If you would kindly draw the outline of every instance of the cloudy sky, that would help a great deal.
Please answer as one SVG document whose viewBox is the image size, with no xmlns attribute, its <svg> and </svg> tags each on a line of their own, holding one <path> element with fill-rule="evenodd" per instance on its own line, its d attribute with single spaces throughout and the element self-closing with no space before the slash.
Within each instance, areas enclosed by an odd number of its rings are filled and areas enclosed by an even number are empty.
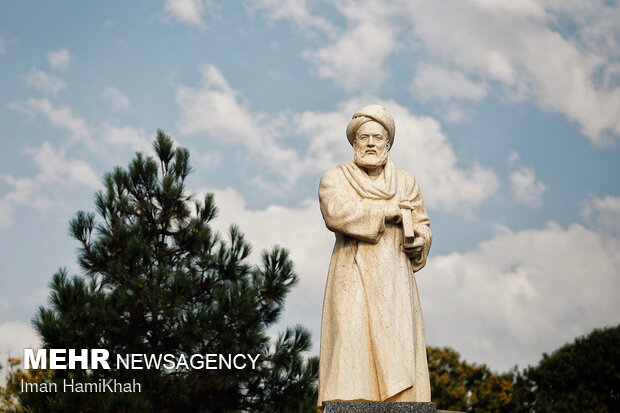
<svg viewBox="0 0 620 413">
<path fill-rule="evenodd" d="M 220 231 L 237 222 L 257 251 L 277 243 L 290 249 L 301 281 L 290 296 L 282 325 L 301 323 L 312 330 L 317 354 L 322 300 L 333 236 L 324 226 L 318 209 L 317 186 L 322 173 L 353 156 L 344 132 L 352 113 L 364 104 L 382 103 L 394 114 L 397 130 L 392 155 L 396 165 L 416 175 L 429 210 L 434 239 L 428 266 L 417 274 L 429 345 L 454 347 L 469 361 L 487 364 L 497 371 L 537 363 L 542 354 L 596 328 L 620 323 L 620 6 L 617 0 L 444 0 L 339 0 L 335 1 L 267 0 L 236 2 L 189 0 L 113 2 L 20 2 L 0 2 L 0 352 L 18 351 L 38 341 L 29 323 L 38 306 L 46 303 L 48 281 L 60 266 L 76 274 L 75 243 L 67 234 L 68 222 L 77 210 L 93 211 L 93 196 L 104 172 L 128 163 L 135 151 L 147 151 L 158 127 L 190 150 L 195 172 L 188 181 L 194 192 L 213 191 L 221 212 L 216 224 Z"/>
</svg>

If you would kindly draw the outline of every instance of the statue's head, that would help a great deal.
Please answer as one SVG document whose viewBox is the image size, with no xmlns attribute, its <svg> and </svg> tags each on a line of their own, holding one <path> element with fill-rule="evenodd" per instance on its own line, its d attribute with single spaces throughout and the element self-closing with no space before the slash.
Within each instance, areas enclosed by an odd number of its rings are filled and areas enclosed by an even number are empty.
<svg viewBox="0 0 620 413">
<path fill-rule="evenodd" d="M 395 125 L 392 117 L 383 106 L 377 105 L 370 105 L 357 110 L 347 127 L 347 137 L 355 151 L 354 161 L 358 166 L 366 168 L 376 168 L 384 165 L 387 159 L 388 152 L 392 146 L 395 130 Z"/>
</svg>

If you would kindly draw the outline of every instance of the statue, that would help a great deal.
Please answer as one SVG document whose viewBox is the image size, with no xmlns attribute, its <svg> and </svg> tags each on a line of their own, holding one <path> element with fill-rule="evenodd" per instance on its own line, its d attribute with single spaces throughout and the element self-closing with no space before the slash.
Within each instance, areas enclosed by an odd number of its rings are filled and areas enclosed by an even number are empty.
<svg viewBox="0 0 620 413">
<path fill-rule="evenodd" d="M 328 275 L 322 315 L 318 406 L 322 409 L 326 401 L 375 401 L 430 402 L 430 387 L 422 313 L 414 273 L 424 267 L 432 238 L 428 217 L 416 179 L 409 173 L 395 168 L 389 154 L 394 139 L 395 125 L 392 117 L 382 105 L 370 105 L 357 110 L 347 128 L 347 137 L 354 150 L 354 161 L 343 163 L 323 175 L 319 188 L 320 207 L 327 228 L 335 233 L 336 238 Z"/>
</svg>

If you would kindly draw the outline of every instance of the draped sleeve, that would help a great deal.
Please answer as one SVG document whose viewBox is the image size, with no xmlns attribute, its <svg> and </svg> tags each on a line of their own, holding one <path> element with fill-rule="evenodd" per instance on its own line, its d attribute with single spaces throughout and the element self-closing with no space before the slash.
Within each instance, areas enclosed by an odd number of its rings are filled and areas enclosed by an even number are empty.
<svg viewBox="0 0 620 413">
<path fill-rule="evenodd" d="M 428 217 L 418 182 L 412 175 L 408 174 L 410 179 L 407 180 L 407 185 L 411 203 L 413 207 L 413 229 L 416 237 L 420 237 L 424 239 L 424 248 L 420 254 L 414 257 L 411 261 L 414 272 L 420 271 L 426 264 L 426 258 L 431 247 L 431 244 L 433 240 L 433 233 L 431 232 L 430 221 Z"/>
<path fill-rule="evenodd" d="M 424 239 L 424 247 L 420 254 L 412 258 L 411 260 L 414 272 L 417 272 L 425 266 L 427 257 L 432 243 L 432 233 L 430 229 L 430 222 L 421 193 L 419 187 L 417 180 L 409 173 L 401 171 L 406 177 L 406 190 L 410 202 L 413 208 L 412 212 L 414 231 L 415 237 L 420 237 Z"/>
<path fill-rule="evenodd" d="M 385 229 L 384 212 L 386 201 L 361 198 L 348 182 L 340 169 L 336 168 L 325 173 L 322 178 L 319 187 L 319 196 L 320 208 L 327 228 L 334 232 L 341 233 L 359 240 L 371 243 L 377 243 Z"/>
</svg>

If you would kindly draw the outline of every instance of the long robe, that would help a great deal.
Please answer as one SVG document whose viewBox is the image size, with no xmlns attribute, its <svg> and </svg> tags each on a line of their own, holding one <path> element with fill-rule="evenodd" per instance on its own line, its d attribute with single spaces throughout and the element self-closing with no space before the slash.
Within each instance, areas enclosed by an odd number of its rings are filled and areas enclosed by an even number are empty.
<svg viewBox="0 0 620 413">
<path fill-rule="evenodd" d="M 322 408 L 326 401 L 430 401 L 430 387 L 423 320 L 414 272 L 420 270 L 425 264 L 432 237 L 428 218 L 417 182 L 411 174 L 393 167 L 390 157 L 381 174 L 374 181 L 360 168 L 351 161 L 325 173 L 320 182 L 319 193 L 320 206 L 327 228 L 335 233 L 336 240 L 331 260 L 324 299 L 321 332 L 318 406 Z M 411 211 L 415 236 L 425 239 L 424 250 L 412 260 L 403 253 L 403 230 L 402 225 L 384 221 L 384 209 L 389 202 L 406 206 Z"/>
</svg>

